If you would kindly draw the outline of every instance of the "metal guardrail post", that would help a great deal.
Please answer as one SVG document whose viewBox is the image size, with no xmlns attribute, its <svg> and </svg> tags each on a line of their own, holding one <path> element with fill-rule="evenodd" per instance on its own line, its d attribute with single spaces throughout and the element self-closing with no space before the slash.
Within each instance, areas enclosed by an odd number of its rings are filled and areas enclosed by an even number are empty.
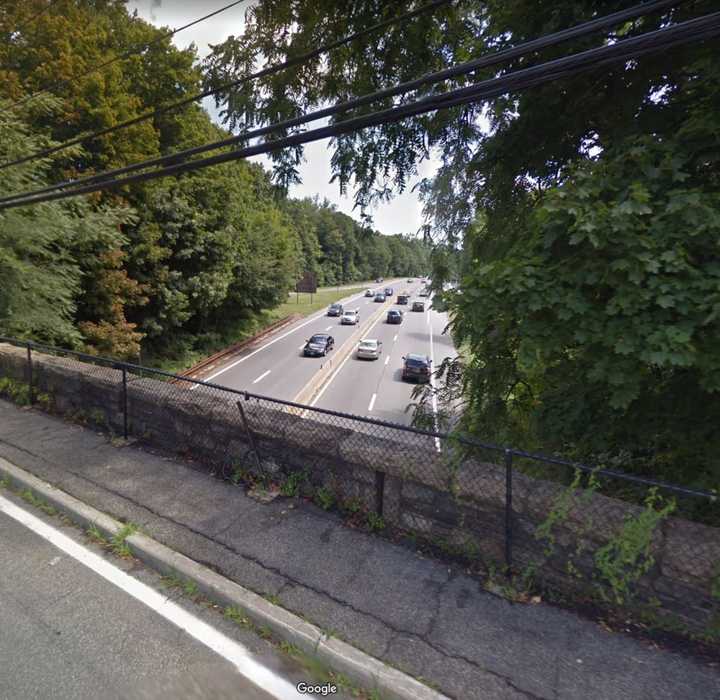
<svg viewBox="0 0 720 700">
<path fill-rule="evenodd" d="M 122 390 L 123 412 L 123 431 L 124 439 L 128 440 L 128 406 L 127 383 L 127 368 L 123 366 L 121 367 L 122 373 Z"/>
<path fill-rule="evenodd" d="M 253 434 L 250 428 L 242 402 L 243 401 L 238 401 L 237 403 L 245 429 L 252 452 L 254 456 L 257 470 L 259 474 L 263 473 L 262 465 L 260 457 Z M 246 400 L 250 399 L 246 396 Z"/>
<path fill-rule="evenodd" d="M 505 505 L 505 556 L 506 574 L 509 578 L 511 574 L 512 560 L 512 466 L 512 453 L 509 449 L 505 449 L 506 490 Z"/>
<path fill-rule="evenodd" d="M 32 356 L 31 343 L 27 342 L 27 373 L 28 391 L 29 403 L 32 404 L 34 403 L 33 374 L 32 361 Z"/>
</svg>

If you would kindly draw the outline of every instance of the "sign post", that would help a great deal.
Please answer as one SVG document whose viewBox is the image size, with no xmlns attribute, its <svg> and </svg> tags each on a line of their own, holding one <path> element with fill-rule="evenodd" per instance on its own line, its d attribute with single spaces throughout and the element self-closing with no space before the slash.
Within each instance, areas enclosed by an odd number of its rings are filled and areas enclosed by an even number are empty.
<svg viewBox="0 0 720 700">
<path fill-rule="evenodd" d="M 301 292 L 310 293 L 310 304 L 312 304 L 312 295 L 317 292 L 317 278 L 315 273 L 306 271 L 296 285 L 297 302 L 299 305 L 299 293 Z"/>
</svg>

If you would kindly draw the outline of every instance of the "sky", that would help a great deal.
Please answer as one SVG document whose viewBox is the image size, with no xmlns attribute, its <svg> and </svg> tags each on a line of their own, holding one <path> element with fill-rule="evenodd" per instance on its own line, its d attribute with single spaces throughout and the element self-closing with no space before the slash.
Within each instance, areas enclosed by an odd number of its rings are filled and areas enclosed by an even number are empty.
<svg viewBox="0 0 720 700">
<path fill-rule="evenodd" d="M 301 184 L 290 188 L 290 197 L 311 197 L 317 195 L 322 199 L 326 198 L 344 213 L 359 218 L 359 210 L 353 210 L 352 190 L 345 196 L 340 196 L 338 183 L 330 183 L 330 162 L 329 139 L 305 145 L 305 162 L 300 168 Z M 128 0 L 127 5 L 130 12 L 136 11 L 140 17 L 157 26 L 176 28 L 195 20 L 229 4 L 233 0 Z M 211 18 L 180 32 L 173 37 L 174 44 L 179 48 L 186 48 L 193 42 L 201 59 L 209 53 L 209 44 L 218 44 L 229 36 L 242 34 L 244 27 L 244 13 L 253 0 L 247 0 Z M 422 224 L 421 203 L 412 189 L 419 179 L 410 180 L 409 186 L 403 193 L 394 197 L 390 202 L 379 205 L 371 211 L 374 227 L 384 234 L 416 233 Z M 429 177 L 438 164 L 431 160 L 420 165 L 419 177 Z M 213 100 L 209 98 L 203 103 L 213 118 L 218 119 Z M 267 165 L 269 161 L 262 156 L 255 159 Z"/>
</svg>

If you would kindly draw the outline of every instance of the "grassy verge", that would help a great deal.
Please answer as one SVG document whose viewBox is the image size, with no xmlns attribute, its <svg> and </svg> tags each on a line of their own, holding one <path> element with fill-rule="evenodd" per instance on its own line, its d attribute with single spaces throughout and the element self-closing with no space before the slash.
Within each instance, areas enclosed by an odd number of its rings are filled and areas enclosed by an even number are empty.
<svg viewBox="0 0 720 700">
<path fill-rule="evenodd" d="M 144 352 L 141 359 L 142 364 L 171 372 L 182 372 L 206 357 L 225 348 L 230 345 L 248 339 L 264 330 L 273 323 L 292 314 L 307 316 L 324 308 L 336 301 L 363 291 L 363 286 L 350 289 L 334 289 L 322 290 L 312 295 L 303 293 L 289 297 L 287 302 L 273 309 L 269 309 L 247 318 L 239 320 L 221 333 L 211 332 L 177 339 L 171 345 L 163 347 L 163 353 Z"/>
</svg>

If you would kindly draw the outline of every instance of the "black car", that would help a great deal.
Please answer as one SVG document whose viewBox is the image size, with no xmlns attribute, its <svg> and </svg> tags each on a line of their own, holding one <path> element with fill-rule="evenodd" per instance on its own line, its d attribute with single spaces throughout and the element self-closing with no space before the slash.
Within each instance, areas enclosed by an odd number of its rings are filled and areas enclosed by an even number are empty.
<svg viewBox="0 0 720 700">
<path fill-rule="evenodd" d="M 375 279 L 376 283 L 381 283 L 383 280 L 382 276 Z"/>
<path fill-rule="evenodd" d="M 423 312 L 425 309 L 425 302 L 423 301 L 414 301 L 411 308 L 413 312 Z"/>
<path fill-rule="evenodd" d="M 386 297 L 388 296 L 392 296 L 394 292 L 393 288 L 387 287 L 384 291 Z"/>
<path fill-rule="evenodd" d="M 403 320 L 403 315 L 402 311 L 393 309 L 388 311 L 387 316 L 387 324 L 401 324 Z"/>
<path fill-rule="evenodd" d="M 374 298 L 374 302 L 379 303 L 384 303 L 386 300 L 386 296 L 382 293 L 377 293 Z"/>
<path fill-rule="evenodd" d="M 332 316 L 337 317 L 342 315 L 344 311 L 342 304 L 334 303 L 329 306 L 327 313 L 328 316 Z"/>
<path fill-rule="evenodd" d="M 402 294 L 397 296 L 396 304 L 401 305 L 407 305 L 409 302 L 409 295 Z"/>
<path fill-rule="evenodd" d="M 316 334 L 306 341 L 303 351 L 304 356 L 324 356 L 334 348 L 334 340 L 332 336 L 323 333 L 321 334 Z"/>
<path fill-rule="evenodd" d="M 417 382 L 429 382 L 430 378 L 432 361 L 428 356 L 416 354 L 409 354 L 403 357 L 404 362 L 402 374 L 402 379 L 405 380 L 413 379 Z"/>
</svg>

